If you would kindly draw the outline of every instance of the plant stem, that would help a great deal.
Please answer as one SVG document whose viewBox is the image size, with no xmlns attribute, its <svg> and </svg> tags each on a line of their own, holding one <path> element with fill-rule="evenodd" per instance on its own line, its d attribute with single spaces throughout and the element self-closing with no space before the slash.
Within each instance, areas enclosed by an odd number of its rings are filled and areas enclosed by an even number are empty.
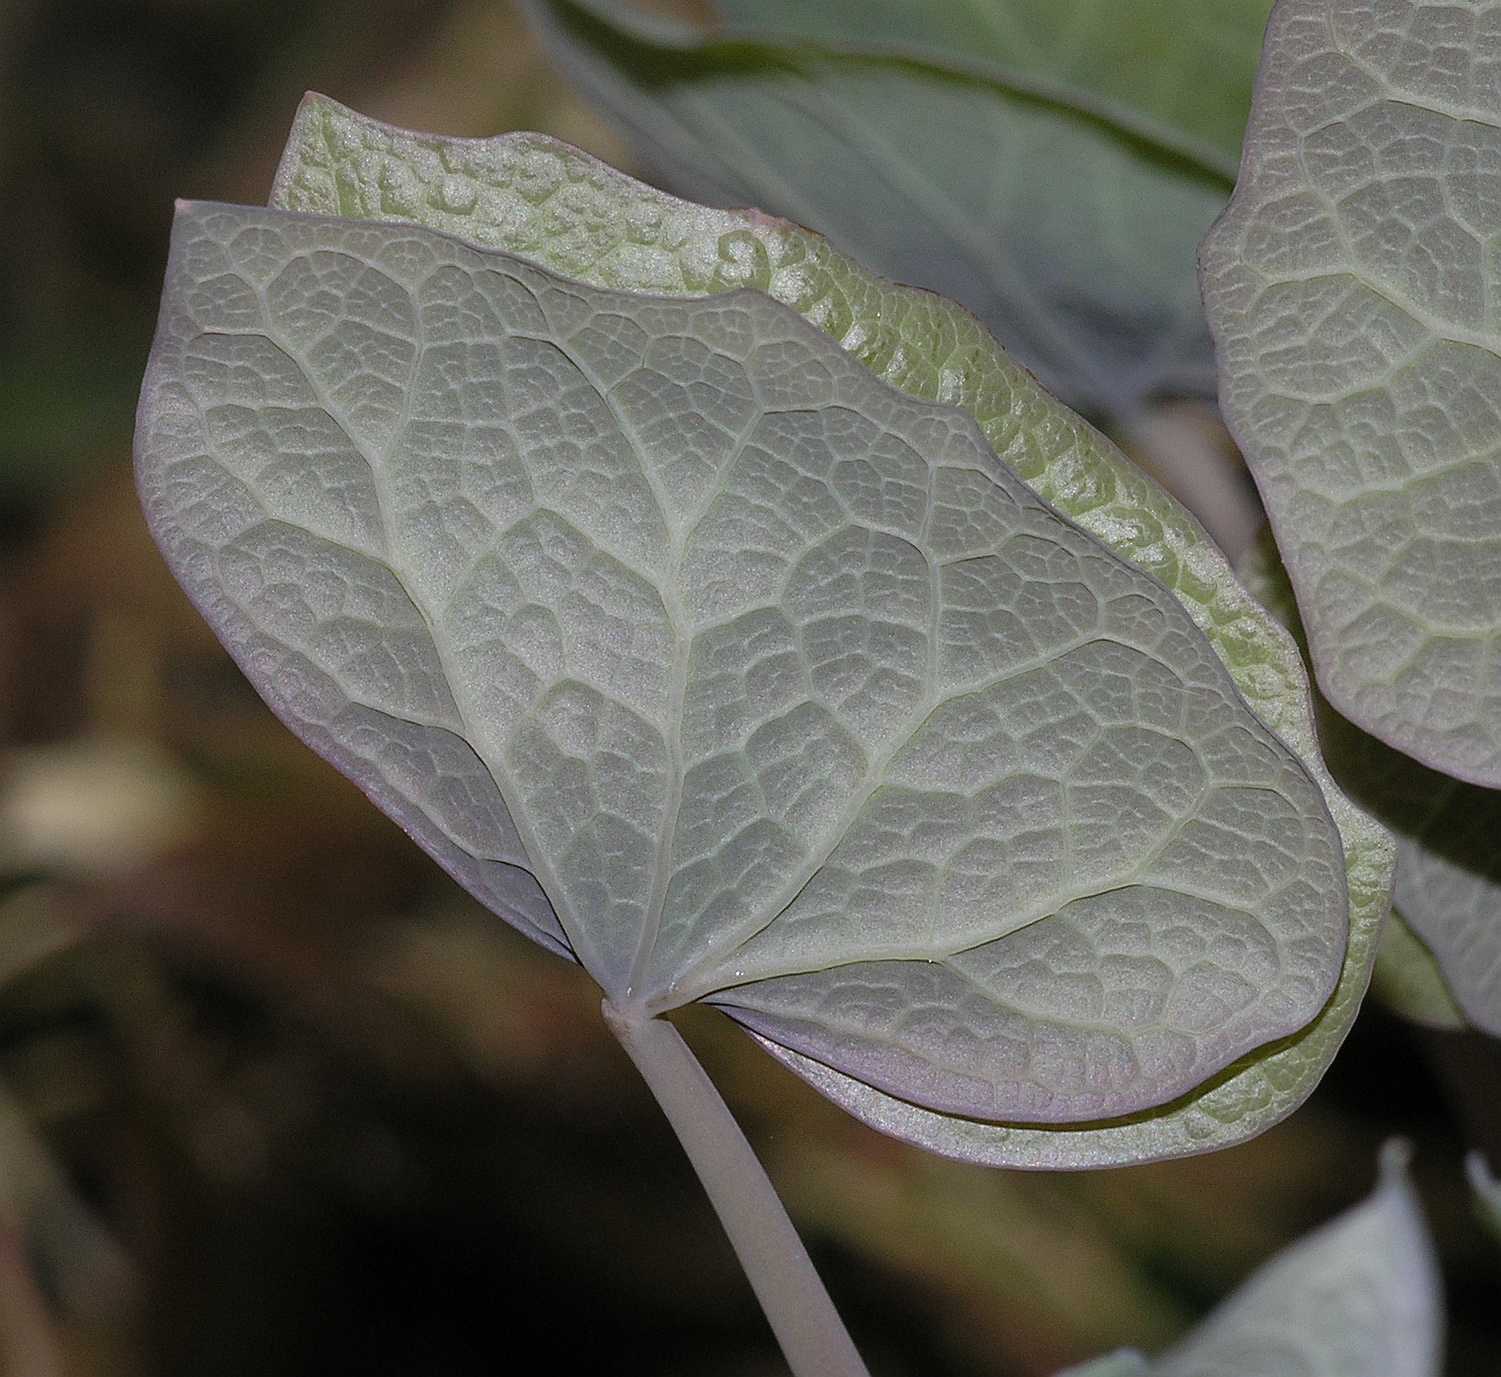
<svg viewBox="0 0 1501 1377">
<path fill-rule="evenodd" d="M 795 1377 L 870 1377 L 766 1173 L 713 1083 L 675 1028 L 662 1018 L 630 1017 L 605 1000 L 603 1007 L 605 1019 L 646 1081 L 677 1134 L 713 1205 Z"/>
</svg>

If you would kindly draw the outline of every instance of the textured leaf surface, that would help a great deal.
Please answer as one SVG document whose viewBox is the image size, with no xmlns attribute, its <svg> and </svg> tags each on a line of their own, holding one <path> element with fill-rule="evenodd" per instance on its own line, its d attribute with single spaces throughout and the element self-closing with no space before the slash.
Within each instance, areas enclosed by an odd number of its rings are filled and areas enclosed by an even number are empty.
<svg viewBox="0 0 1501 1377">
<path fill-rule="evenodd" d="M 1335 996 L 1302 1037 L 1264 1049 L 1208 1091 L 1146 1117 L 1089 1129 L 1032 1131 L 925 1114 L 786 1051 L 785 1059 L 858 1116 L 941 1151 L 992 1162 L 1055 1166 L 1092 1165 L 1222 1147 L 1261 1130 L 1297 1107 L 1319 1079 L 1360 1007 L 1389 897 L 1392 852 L 1387 835 L 1334 789 L 1316 749 L 1306 678 L 1294 642 L 1242 588 L 1194 519 L 1090 427 L 1051 399 L 1003 353 L 970 315 L 942 298 L 883 282 L 806 230 L 751 212 L 715 211 L 687 203 L 632 180 L 553 140 L 525 133 L 473 141 L 415 134 L 365 119 L 325 98 L 310 95 L 297 118 L 272 196 L 276 203 L 305 211 L 415 221 L 534 257 L 555 269 L 599 284 L 674 295 L 702 295 L 753 285 L 800 311 L 885 380 L 917 398 L 955 402 L 975 417 L 991 445 L 1035 490 L 1111 548 L 1167 585 L 1204 633 L 1259 716 L 1296 750 L 1325 793 L 1347 850 L 1351 939 Z"/>
<path fill-rule="evenodd" d="M 144 505 L 171 564 L 283 719 L 354 776 L 471 889 L 542 942 L 574 953 L 614 1001 L 653 1013 L 708 996 L 777 1042 L 947 1112 L 1055 1120 L 1128 1112 L 1186 1091 L 1236 1056 L 1304 1026 L 1322 1006 L 1345 953 L 1344 859 L 1317 787 L 1240 701 L 1224 668 L 1172 596 L 1057 516 L 1000 466 L 963 413 L 905 398 L 766 295 L 655 301 L 590 287 L 426 231 L 239 208 L 188 205 L 179 212 L 157 340 L 143 393 L 138 450 Z"/>
<path fill-rule="evenodd" d="M 766 17 L 748 3 L 730 12 L 743 20 L 724 42 L 641 22 L 631 6 L 591 0 L 532 0 L 527 11 L 567 75 L 629 127 L 653 166 L 696 201 L 764 206 L 829 235 L 858 260 L 894 279 L 938 291 L 969 306 L 1054 393 L 1091 413 L 1130 414 L 1153 394 L 1212 394 L 1214 366 L 1194 278 L 1195 246 L 1230 193 L 1234 169 L 1226 130 L 1244 119 L 1260 36 L 1241 4 L 1219 25 L 1182 0 L 1125 6 L 987 7 L 981 23 L 942 3 L 931 37 L 916 40 L 920 20 L 893 4 L 872 5 L 856 20 L 848 4 L 825 16 L 818 6 L 778 6 Z M 1212 32 L 1213 48 L 1197 51 L 1193 102 L 1171 107 L 1172 79 L 1092 85 L 1103 70 L 1157 72 L 1157 64 L 1124 62 L 1118 40 L 1133 44 L 1160 27 L 1178 30 L 1168 60 L 1191 51 L 1191 35 Z M 857 23 L 835 38 L 831 19 Z M 977 27 L 988 35 L 979 48 L 969 45 Z"/>
<path fill-rule="evenodd" d="M 1443 1339 L 1441 1284 L 1429 1234 L 1406 1174 L 1406 1147 L 1393 1142 L 1383 1151 L 1380 1183 L 1366 1202 L 1277 1255 L 1175 1348 L 1152 1361 L 1126 1350 L 1059 1373 L 1056 1377 L 1439 1377 Z"/>
<path fill-rule="evenodd" d="M 1501 784 L 1501 332 L 1492 241 L 1501 204 L 1501 83 L 1501 11 L 1479 1 L 1438 5 L 1377 0 L 1282 0 L 1272 20 L 1236 196 L 1202 248 L 1204 292 L 1220 358 L 1224 412 L 1257 478 L 1297 592 L 1321 686 L 1338 709 L 1366 730 L 1437 769 L 1491 788 Z"/>
<path fill-rule="evenodd" d="M 1180 1345 L 1151 1364 L 1151 1377 L 1395 1377 L 1439 1377 L 1443 1336 L 1441 1284 L 1427 1228 L 1405 1170 L 1405 1150 L 1391 1144 L 1383 1155 L 1381 1181 L 1370 1199 L 1274 1258 Z"/>
<path fill-rule="evenodd" d="M 1326 761 L 1349 796 L 1393 832 L 1398 844 L 1393 894 L 1394 915 L 1411 933 L 1395 928 L 1383 942 L 1376 979 L 1382 992 L 1392 994 L 1398 1010 L 1432 1026 L 1453 1026 L 1456 1011 L 1485 1032 L 1501 1036 L 1501 790 L 1482 788 L 1429 769 L 1354 726 L 1318 698 L 1319 730 Z M 1240 571 L 1250 588 L 1302 640 L 1303 632 L 1288 576 L 1270 539 L 1253 547 Z"/>
</svg>

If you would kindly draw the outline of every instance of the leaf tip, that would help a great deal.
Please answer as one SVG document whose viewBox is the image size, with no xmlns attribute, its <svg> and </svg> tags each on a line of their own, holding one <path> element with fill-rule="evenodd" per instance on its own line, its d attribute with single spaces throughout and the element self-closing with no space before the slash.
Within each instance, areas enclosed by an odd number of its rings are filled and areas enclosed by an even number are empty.
<svg viewBox="0 0 1501 1377">
<path fill-rule="evenodd" d="M 1386 1141 L 1381 1147 L 1378 1158 L 1379 1179 L 1383 1186 L 1406 1182 L 1414 1151 L 1411 1141 L 1405 1138 L 1395 1137 Z"/>
</svg>

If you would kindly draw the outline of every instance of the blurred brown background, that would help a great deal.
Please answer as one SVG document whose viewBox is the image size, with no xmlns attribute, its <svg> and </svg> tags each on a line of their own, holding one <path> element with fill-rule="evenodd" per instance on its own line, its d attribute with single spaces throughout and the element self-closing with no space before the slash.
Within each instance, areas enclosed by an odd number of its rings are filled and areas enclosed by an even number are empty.
<svg viewBox="0 0 1501 1377">
<path fill-rule="evenodd" d="M 152 330 L 174 196 L 262 202 L 298 98 L 308 87 L 404 126 L 468 135 L 540 128 L 629 168 L 630 149 L 548 70 L 509 4 L 420 0 L 165 0 L 137 3 L 0 3 L 0 1134 L 0 1377 L 502 1373 L 522 1364 L 567 1372 L 755 1375 L 783 1370 L 751 1296 L 663 1121 L 602 1027 L 588 981 L 475 908 L 402 835 L 274 722 L 176 590 L 140 522 L 128 469 L 134 398 Z M 1493 1297 L 1501 1265 L 1471 1221 L 1457 1164 L 1467 1142 L 1497 1135 L 1494 1102 L 1463 1089 L 1467 1065 L 1494 1076 L 1493 1047 L 1416 1031 L 1371 1011 L 1311 1105 L 1257 1142 L 1214 1157 L 1076 1177 L 984 1172 L 921 1156 L 849 1122 L 710 1016 L 683 1023 L 781 1186 L 875 1374 L 1036 1376 L 1115 1344 L 1161 1347 L 1279 1246 L 1365 1193 L 1384 1137 L 1409 1134 L 1451 1284 L 1453 1373 L 1494 1371 L 1501 1344 Z"/>
</svg>

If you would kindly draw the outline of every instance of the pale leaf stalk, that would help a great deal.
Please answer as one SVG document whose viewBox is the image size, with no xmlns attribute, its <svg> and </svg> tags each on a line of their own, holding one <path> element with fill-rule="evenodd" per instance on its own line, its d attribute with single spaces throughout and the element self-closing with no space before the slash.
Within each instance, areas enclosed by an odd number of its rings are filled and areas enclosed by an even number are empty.
<svg viewBox="0 0 1501 1377">
<path fill-rule="evenodd" d="M 604 1018 L 646 1081 L 681 1142 L 714 1207 L 795 1377 L 870 1377 L 773 1186 L 740 1127 L 690 1048 L 670 1022 L 621 1012 L 607 1000 L 603 1004 Z"/>
</svg>

